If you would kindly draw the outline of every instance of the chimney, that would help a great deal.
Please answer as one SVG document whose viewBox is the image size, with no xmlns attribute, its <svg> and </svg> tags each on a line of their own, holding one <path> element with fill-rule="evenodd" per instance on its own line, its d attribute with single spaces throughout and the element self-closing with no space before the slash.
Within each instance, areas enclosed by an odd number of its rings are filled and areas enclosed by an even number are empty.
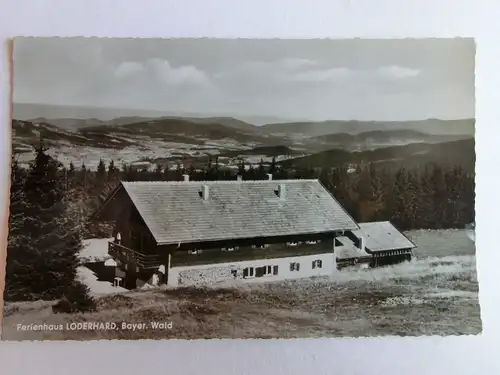
<svg viewBox="0 0 500 375">
<path fill-rule="evenodd" d="M 237 181 L 242 181 L 243 179 L 244 178 L 240 175 L 237 175 Z"/>
<path fill-rule="evenodd" d="M 189 182 L 189 175 L 188 174 L 184 174 L 183 177 L 185 182 Z"/>
<path fill-rule="evenodd" d="M 273 175 L 270 173 L 268 173 L 267 176 L 268 176 L 268 180 L 272 180 L 273 179 Z"/>
<path fill-rule="evenodd" d="M 286 197 L 286 185 L 282 183 L 278 185 L 278 195 L 279 199 L 284 200 Z"/>
<path fill-rule="evenodd" d="M 204 200 L 208 200 L 209 198 L 209 186 L 207 185 L 203 185 L 202 190 L 202 197 Z"/>
</svg>

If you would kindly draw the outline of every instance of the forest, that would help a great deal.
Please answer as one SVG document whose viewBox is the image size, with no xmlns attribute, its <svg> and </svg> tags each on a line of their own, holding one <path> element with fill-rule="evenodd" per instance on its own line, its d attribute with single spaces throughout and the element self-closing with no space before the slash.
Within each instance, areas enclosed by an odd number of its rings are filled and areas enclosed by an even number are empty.
<svg viewBox="0 0 500 375">
<path fill-rule="evenodd" d="M 386 169 L 370 164 L 359 167 L 353 172 L 346 167 L 328 168 L 294 168 L 281 165 L 274 160 L 268 166 L 262 162 L 257 166 L 245 165 L 242 161 L 236 170 L 220 167 L 217 158 L 210 159 L 204 168 L 182 167 L 171 168 L 159 166 L 153 171 L 137 169 L 129 165 L 116 166 L 113 160 L 107 164 L 101 160 L 96 171 L 90 170 L 84 165 L 77 167 L 72 163 L 67 168 L 47 154 L 47 150 L 42 143 L 35 150 L 36 158 L 29 168 L 22 168 L 14 154 L 12 159 L 8 248 L 5 296 L 5 301 L 62 299 L 69 303 L 71 294 L 84 295 L 74 303 L 89 303 L 86 298 L 87 292 L 84 286 L 75 281 L 76 270 L 79 265 L 78 256 L 83 238 L 110 237 L 110 232 L 106 225 L 89 227 L 87 220 L 120 181 L 182 181 L 184 174 L 189 174 L 191 180 L 235 180 L 238 174 L 245 180 L 256 180 L 267 179 L 267 173 L 273 173 L 273 179 L 306 179 L 317 178 L 358 222 L 390 220 L 400 230 L 461 228 L 475 220 L 474 203 L 475 189 L 474 174 L 459 166 L 442 166 L 430 163 L 411 169 Z"/>
</svg>

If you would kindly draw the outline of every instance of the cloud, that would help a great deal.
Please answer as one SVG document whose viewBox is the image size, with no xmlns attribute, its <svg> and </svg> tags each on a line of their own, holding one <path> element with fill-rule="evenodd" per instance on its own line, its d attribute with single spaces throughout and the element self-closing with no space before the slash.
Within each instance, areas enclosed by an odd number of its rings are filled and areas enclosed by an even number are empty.
<svg viewBox="0 0 500 375">
<path fill-rule="evenodd" d="M 292 77 L 293 81 L 306 82 L 327 82 L 336 81 L 351 77 L 354 73 L 350 69 L 344 68 L 331 68 L 333 69 L 319 70 L 312 70 L 299 73 Z"/>
<path fill-rule="evenodd" d="M 117 78 L 137 78 L 142 79 L 151 78 L 154 80 L 159 80 L 163 83 L 169 85 L 201 85 L 209 83 L 210 79 L 206 73 L 191 65 L 176 67 L 171 66 L 167 60 L 158 59 L 150 59 L 145 62 L 127 61 L 118 65 L 114 71 L 114 76 Z"/>
<path fill-rule="evenodd" d="M 327 65 L 314 60 L 299 58 L 288 58 L 272 61 L 250 61 L 242 63 L 227 71 L 217 73 L 214 77 L 217 81 L 225 82 L 227 84 L 246 81 L 248 85 L 254 85 L 261 84 L 268 85 L 272 82 L 279 83 L 299 84 L 301 83 L 305 84 L 334 83 L 352 81 L 362 84 L 368 82 L 373 83 L 374 81 L 399 80 L 414 78 L 420 74 L 419 70 L 398 66 L 387 66 L 375 67 L 371 69 L 351 69 L 346 67 Z"/>
<path fill-rule="evenodd" d="M 293 69 L 298 69 L 306 67 L 314 66 L 318 65 L 318 63 L 312 60 L 300 58 L 288 58 L 280 61 L 280 62 L 284 68 Z"/>
<path fill-rule="evenodd" d="M 380 76 L 385 78 L 394 79 L 403 79 L 416 77 L 420 74 L 420 70 L 413 69 L 397 66 L 386 66 L 378 69 L 377 71 Z"/>
<path fill-rule="evenodd" d="M 223 81 L 240 80 L 251 78 L 255 80 L 274 81 L 280 81 L 289 80 L 298 72 L 311 67 L 319 65 L 316 61 L 302 58 L 287 58 L 271 61 L 250 61 L 244 62 L 234 67 L 229 70 L 220 72 L 215 75 L 215 79 Z"/>
<path fill-rule="evenodd" d="M 115 69 L 114 74 L 115 77 L 121 78 L 134 75 L 140 73 L 144 71 L 144 65 L 140 63 L 127 61 L 122 63 Z"/>
</svg>

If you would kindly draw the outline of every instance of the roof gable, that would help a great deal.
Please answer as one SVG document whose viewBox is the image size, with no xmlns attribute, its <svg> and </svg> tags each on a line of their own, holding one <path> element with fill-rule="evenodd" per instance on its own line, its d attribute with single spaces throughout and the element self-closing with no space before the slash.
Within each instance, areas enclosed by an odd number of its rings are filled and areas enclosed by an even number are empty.
<svg viewBox="0 0 500 375">
<path fill-rule="evenodd" d="M 122 185 L 159 245 L 195 242 L 319 233 L 341 230 L 353 230 L 359 228 L 355 222 L 318 180 L 274 180 L 272 181 L 203 181 L 175 182 L 122 182 Z M 280 186 L 285 187 L 285 199 L 280 199 L 276 193 Z M 203 200 L 202 193 L 204 186 L 209 190 L 209 199 Z"/>
</svg>

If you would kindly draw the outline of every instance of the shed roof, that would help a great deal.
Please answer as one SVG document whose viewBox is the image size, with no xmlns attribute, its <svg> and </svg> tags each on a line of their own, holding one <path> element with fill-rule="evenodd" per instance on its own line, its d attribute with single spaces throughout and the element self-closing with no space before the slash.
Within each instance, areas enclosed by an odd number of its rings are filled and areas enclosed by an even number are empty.
<svg viewBox="0 0 500 375">
<path fill-rule="evenodd" d="M 198 181 L 166 182 L 121 182 L 123 187 L 159 245 L 211 241 L 321 233 L 340 230 L 353 230 L 359 228 L 357 224 L 318 180 L 266 180 L 264 181 Z M 205 201 L 200 195 L 205 185 L 209 190 L 209 198 Z M 285 199 L 280 199 L 277 195 L 279 185 L 285 188 Z"/>
<path fill-rule="evenodd" d="M 371 256 L 363 250 L 359 249 L 353 241 L 353 240 L 346 236 L 340 236 L 336 238 L 342 245 L 340 246 L 336 246 L 335 249 L 336 258 L 341 260 L 345 259 L 358 258 L 366 256 Z"/>
<path fill-rule="evenodd" d="M 360 230 L 352 232 L 359 237 L 360 234 L 365 238 L 365 246 L 369 252 L 376 252 L 392 250 L 409 249 L 415 248 L 417 246 L 411 241 L 401 232 L 397 229 L 388 221 L 382 222 L 373 222 L 359 223 Z"/>
</svg>

